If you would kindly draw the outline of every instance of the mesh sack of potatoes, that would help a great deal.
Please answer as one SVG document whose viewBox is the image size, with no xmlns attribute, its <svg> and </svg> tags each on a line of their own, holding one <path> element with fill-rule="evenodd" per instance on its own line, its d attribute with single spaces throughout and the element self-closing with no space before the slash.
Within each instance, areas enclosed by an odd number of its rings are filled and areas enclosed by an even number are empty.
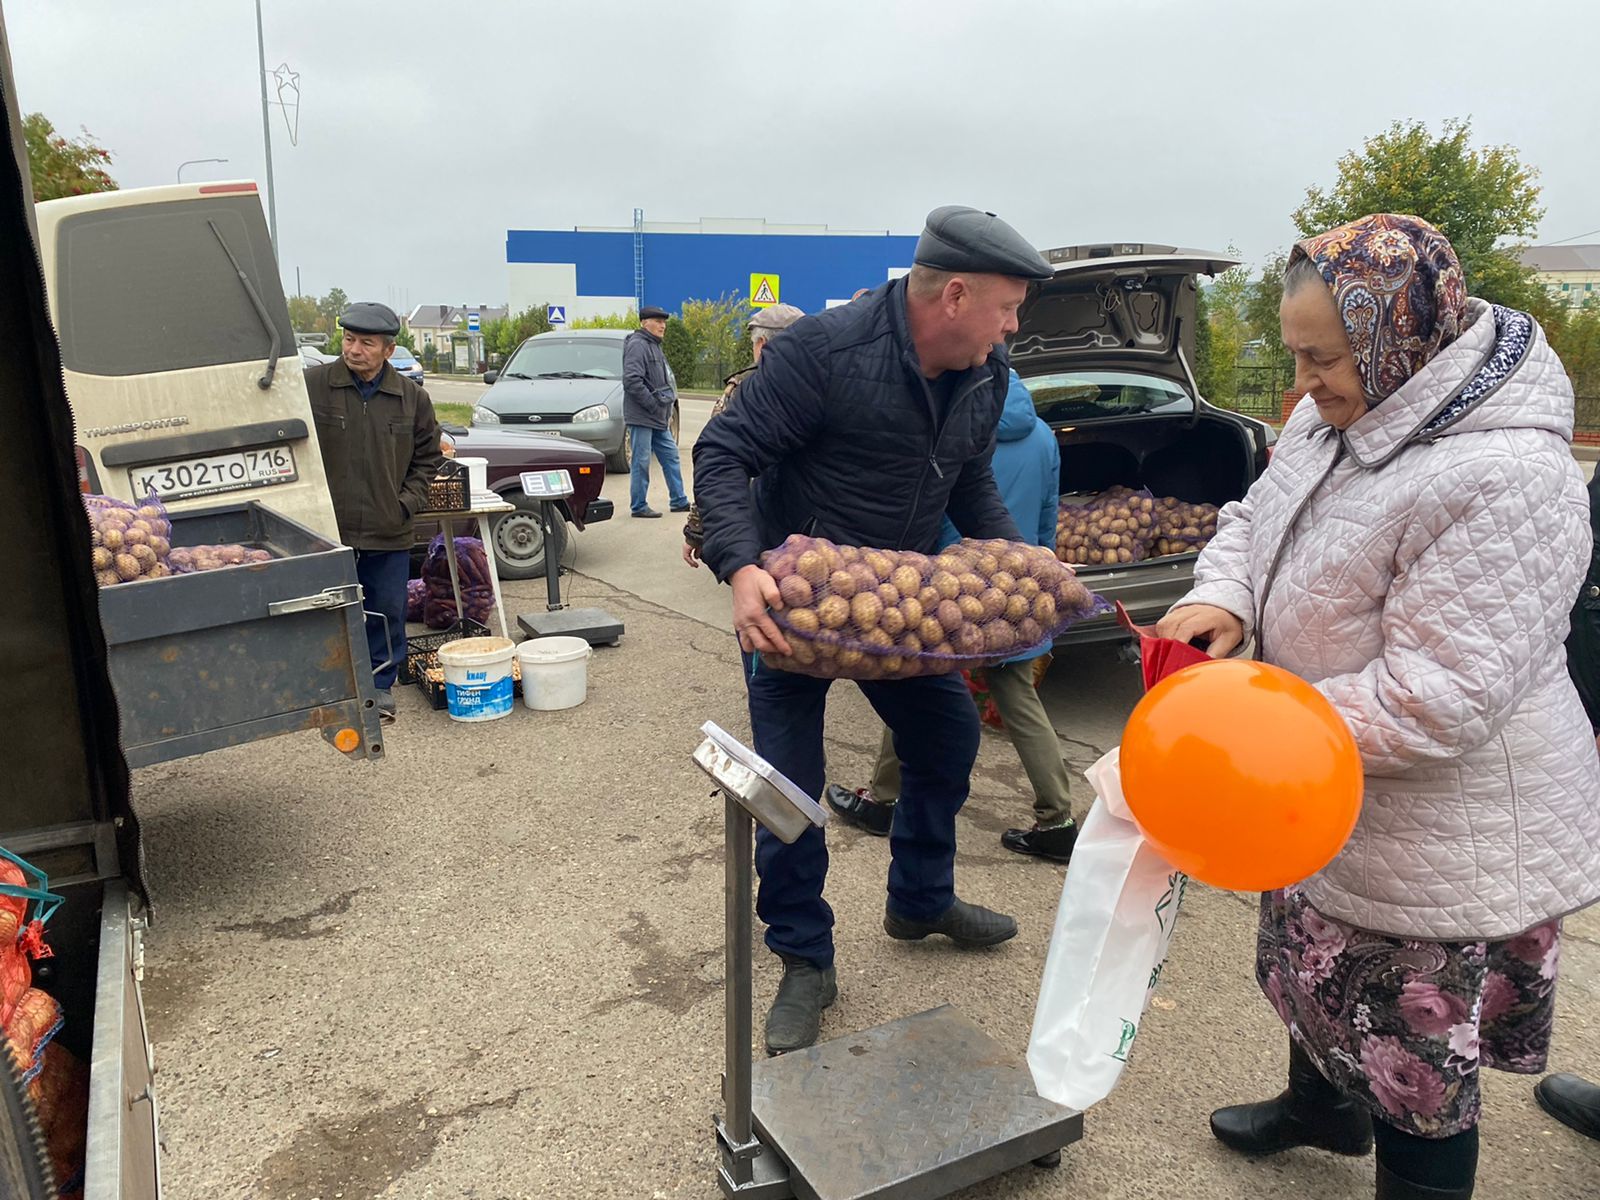
<svg viewBox="0 0 1600 1200">
<path fill-rule="evenodd" d="M 1150 493 L 1120 486 L 1087 498 L 1063 497 L 1058 507 L 1056 553 L 1061 562 L 1079 565 L 1117 565 L 1141 561 L 1150 553 L 1155 524 L 1155 502 Z"/>
<path fill-rule="evenodd" d="M 238 544 L 204 544 L 173 548 L 170 555 L 172 573 L 185 574 L 211 571 L 233 566 L 261 563 L 271 561 L 273 554 L 265 549 Z"/>
<path fill-rule="evenodd" d="M 1156 557 L 1194 552 L 1204 549 L 1215 534 L 1219 509 L 1215 505 L 1185 502 L 1174 497 L 1157 499 L 1154 510 L 1155 520 L 1152 551 Z"/>
<path fill-rule="evenodd" d="M 864 680 L 913 678 L 1002 662 L 1048 642 L 1073 623 L 1106 608 L 1049 549 L 1001 540 L 957 542 L 936 555 L 841 546 L 826 540 L 796 535 L 763 556 L 762 566 L 777 580 L 784 606 L 772 615 L 790 644 L 792 655 L 763 654 L 763 661 L 778 669 L 820 677 Z"/>
<path fill-rule="evenodd" d="M 152 495 L 139 505 L 108 496 L 84 495 L 83 501 L 90 525 L 91 558 L 97 584 L 104 587 L 145 579 L 164 577 L 172 573 L 169 561 L 171 525 L 166 509 Z"/>
</svg>

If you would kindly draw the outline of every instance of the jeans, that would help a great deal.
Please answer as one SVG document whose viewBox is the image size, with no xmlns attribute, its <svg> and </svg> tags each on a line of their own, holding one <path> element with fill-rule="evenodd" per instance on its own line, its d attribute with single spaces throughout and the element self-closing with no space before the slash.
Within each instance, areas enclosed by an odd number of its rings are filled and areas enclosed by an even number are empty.
<svg viewBox="0 0 1600 1200">
<path fill-rule="evenodd" d="M 393 687 L 407 647 L 405 618 L 410 559 L 409 551 L 356 550 L 356 570 L 364 595 L 363 607 L 370 614 L 380 614 L 387 619 L 388 636 L 386 638 L 384 621 L 372 615 L 366 617 L 366 633 L 375 689 L 382 691 Z"/>
<path fill-rule="evenodd" d="M 650 458 L 652 453 L 660 460 L 668 491 L 670 504 L 673 509 L 687 509 L 689 502 L 684 488 L 678 448 L 669 430 L 632 425 L 625 427 L 630 440 L 631 462 L 630 508 L 632 513 L 639 513 L 648 509 L 647 496 L 650 478 Z"/>
<path fill-rule="evenodd" d="M 954 902 L 955 818 L 967 797 L 979 739 L 978 713 L 959 674 L 897 681 L 862 682 L 857 684 L 893 734 L 898 757 L 903 764 L 903 789 L 891 829 L 887 907 L 898 916 L 915 921 L 932 921 L 943 915 Z M 833 964 L 833 912 L 822 896 L 829 860 L 823 831 L 812 826 L 788 846 L 762 828 L 757 829 L 756 865 L 760 878 L 756 911 L 766 926 L 765 942 L 774 953 L 825 967 Z M 776 670 L 747 654 L 744 661 L 755 751 L 811 797 L 821 797 L 825 780 L 823 724 L 829 681 Z"/>
<path fill-rule="evenodd" d="M 990 692 L 1034 791 L 1034 823 L 1040 828 L 1052 828 L 1072 821 L 1069 780 L 1059 741 L 1032 680 L 1035 664 L 1032 659 L 984 669 Z M 901 792 L 900 765 L 890 733 L 886 730 L 870 783 L 873 799 L 883 803 L 895 803 Z"/>
</svg>

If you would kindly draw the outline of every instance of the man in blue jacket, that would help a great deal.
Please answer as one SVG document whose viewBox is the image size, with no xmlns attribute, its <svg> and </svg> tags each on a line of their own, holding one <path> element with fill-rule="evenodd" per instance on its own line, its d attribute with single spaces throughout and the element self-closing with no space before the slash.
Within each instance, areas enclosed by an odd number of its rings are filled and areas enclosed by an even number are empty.
<svg viewBox="0 0 1600 1200">
<path fill-rule="evenodd" d="M 1068 775 L 1057 736 L 1034 685 L 1036 661 L 1050 651 L 1047 644 L 984 672 L 990 691 L 1034 791 L 1033 828 L 1007 830 L 1000 841 L 1009 850 L 1062 863 L 1069 861 L 1078 835 L 1070 807 Z M 1014 370 L 998 430 L 992 468 L 1001 497 L 1029 544 L 1054 547 L 1060 486 L 1060 452 L 1053 432 L 1038 416 L 1030 393 Z M 885 837 L 891 830 L 894 807 L 901 790 L 900 763 L 887 730 L 869 788 L 849 790 L 833 783 L 827 790 L 828 803 L 842 818 L 874 834 Z M 942 546 L 957 541 L 962 535 L 947 518 L 942 532 Z"/>
<path fill-rule="evenodd" d="M 673 512 L 687 512 L 690 506 L 682 477 L 678 448 L 669 427 L 676 398 L 661 344 L 669 317 L 665 310 L 648 305 L 640 311 L 640 326 L 624 341 L 623 362 L 625 436 L 629 439 L 631 462 L 630 515 L 639 518 L 660 518 L 663 514 L 649 507 L 647 498 L 652 453 L 660 460 Z"/>
<path fill-rule="evenodd" d="M 759 662 L 759 652 L 790 649 L 768 611 L 783 607 L 776 583 L 759 565 L 760 555 L 795 532 L 858 546 L 933 552 L 945 512 L 975 537 L 1017 539 L 1017 527 L 996 489 L 990 463 L 1010 372 L 1002 343 L 1013 331 L 1029 280 L 1050 278 L 1053 270 L 1014 230 L 991 214 L 953 205 L 933 211 L 917 244 L 912 272 L 845 306 L 804 318 L 768 346 L 760 369 L 742 384 L 739 403 L 708 424 L 694 448 L 696 492 L 705 509 L 704 562 L 733 589 L 733 619 L 743 652 L 755 750 L 814 798 L 824 789 L 823 718 L 829 681 L 775 670 Z M 958 899 L 954 892 L 955 816 L 966 798 L 979 735 L 976 711 L 958 675 L 859 684 L 893 734 L 905 781 L 894 822 L 884 928 L 893 939 L 918 940 L 937 933 L 964 947 L 993 946 L 1016 935 L 1013 919 Z M 785 961 L 785 974 L 765 1027 L 768 1050 L 774 1054 L 811 1045 L 819 1034 L 822 1010 L 837 998 L 831 910 L 822 895 L 829 860 L 822 830 L 812 828 L 788 847 L 763 830 L 757 835 L 758 913 L 767 926 L 766 944 Z"/>
</svg>

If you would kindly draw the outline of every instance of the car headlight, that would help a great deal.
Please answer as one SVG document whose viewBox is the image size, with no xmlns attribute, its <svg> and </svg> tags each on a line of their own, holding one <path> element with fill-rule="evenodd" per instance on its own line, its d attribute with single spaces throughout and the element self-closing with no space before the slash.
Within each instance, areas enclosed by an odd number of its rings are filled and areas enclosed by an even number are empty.
<svg viewBox="0 0 1600 1200">
<path fill-rule="evenodd" d="M 501 423 L 500 416 L 495 412 L 479 404 L 472 409 L 471 424 L 477 426 L 499 425 Z"/>
<path fill-rule="evenodd" d="M 586 408 L 576 413 L 572 419 L 574 423 L 582 423 L 608 420 L 611 416 L 609 408 L 605 403 Z"/>
</svg>

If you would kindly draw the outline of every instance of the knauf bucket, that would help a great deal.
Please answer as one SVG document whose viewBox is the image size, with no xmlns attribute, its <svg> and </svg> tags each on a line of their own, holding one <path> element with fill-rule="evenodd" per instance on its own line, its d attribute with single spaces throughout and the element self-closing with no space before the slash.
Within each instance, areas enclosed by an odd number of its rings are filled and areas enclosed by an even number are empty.
<svg viewBox="0 0 1600 1200">
<path fill-rule="evenodd" d="M 473 495 L 482 495 L 489 492 L 487 484 L 487 458 L 478 457 L 458 456 L 456 460 L 469 473 L 469 486 Z"/>
<path fill-rule="evenodd" d="M 494 637 L 478 637 L 450 641 L 439 648 L 438 655 L 444 674 L 449 716 L 459 721 L 482 721 L 502 717 L 511 712 L 514 703 L 512 670 L 513 644 L 509 639 Z"/>
<path fill-rule="evenodd" d="M 566 709 L 582 704 L 587 696 L 587 661 L 592 652 L 586 640 L 575 637 L 553 636 L 522 642 L 517 651 L 521 670 L 524 703 L 528 709 L 547 711 Z"/>
</svg>

